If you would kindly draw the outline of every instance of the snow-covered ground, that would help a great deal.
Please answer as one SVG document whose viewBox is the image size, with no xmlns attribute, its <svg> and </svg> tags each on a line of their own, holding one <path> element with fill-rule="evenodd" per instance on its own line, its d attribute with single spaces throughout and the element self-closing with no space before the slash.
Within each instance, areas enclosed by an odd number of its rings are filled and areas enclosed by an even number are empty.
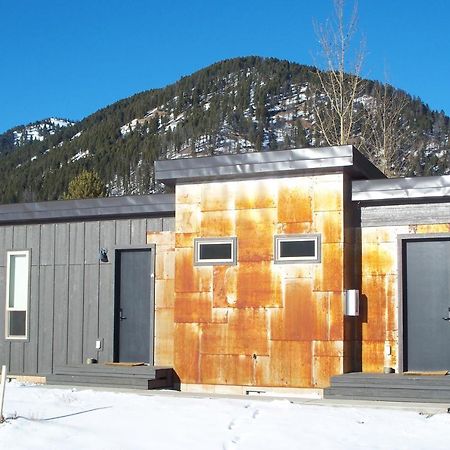
<svg viewBox="0 0 450 450">
<path fill-rule="evenodd" d="M 428 415 L 410 411 L 348 407 L 334 407 L 292 403 L 287 400 L 260 401 L 247 396 L 241 399 L 211 398 L 189 398 L 181 396 L 156 395 L 148 396 L 137 394 L 68 389 L 52 389 L 12 382 L 6 388 L 4 415 L 11 418 L 0 426 L 0 449 L 97 449 L 213 450 L 354 449 L 450 449 L 450 414 Z"/>
</svg>

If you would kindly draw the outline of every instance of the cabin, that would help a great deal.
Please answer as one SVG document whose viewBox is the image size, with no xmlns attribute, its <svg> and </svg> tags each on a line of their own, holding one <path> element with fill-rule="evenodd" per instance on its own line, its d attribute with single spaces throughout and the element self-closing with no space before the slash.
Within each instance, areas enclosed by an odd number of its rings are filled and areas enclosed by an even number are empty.
<svg viewBox="0 0 450 450">
<path fill-rule="evenodd" d="M 141 388 L 176 386 L 185 391 L 246 392 L 328 387 L 334 376 L 350 373 L 394 374 L 416 371 L 450 370 L 450 200 L 450 176 L 388 179 L 353 146 L 339 146 L 156 161 L 155 177 L 175 193 L 166 194 L 0 205 L 0 364 L 6 364 L 10 375 L 40 377 L 50 383 L 118 385 Z"/>
</svg>

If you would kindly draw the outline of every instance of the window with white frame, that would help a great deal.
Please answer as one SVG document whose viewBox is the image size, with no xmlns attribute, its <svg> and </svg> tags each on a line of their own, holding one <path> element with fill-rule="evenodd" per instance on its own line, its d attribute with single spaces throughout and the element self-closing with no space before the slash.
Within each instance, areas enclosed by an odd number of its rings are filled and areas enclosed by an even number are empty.
<svg viewBox="0 0 450 450">
<path fill-rule="evenodd" d="M 274 237 L 274 251 L 275 257 L 274 259 L 276 263 L 316 263 L 320 262 L 320 234 L 303 234 L 301 235 L 279 235 Z"/>
<path fill-rule="evenodd" d="M 236 264 L 236 237 L 228 237 L 226 238 L 200 238 L 194 239 L 194 265 L 218 265 L 225 264 L 232 265 Z"/>
<path fill-rule="evenodd" d="M 30 253 L 27 249 L 23 251 L 7 251 L 7 269 L 6 292 L 6 319 L 5 336 L 9 339 L 27 339 L 28 333 L 28 319 L 29 287 L 29 269 Z"/>
</svg>

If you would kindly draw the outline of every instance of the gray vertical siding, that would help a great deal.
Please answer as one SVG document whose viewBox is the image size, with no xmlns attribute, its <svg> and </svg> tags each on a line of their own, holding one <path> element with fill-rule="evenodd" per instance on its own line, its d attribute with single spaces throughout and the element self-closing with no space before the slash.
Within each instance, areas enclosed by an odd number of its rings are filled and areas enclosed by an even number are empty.
<svg viewBox="0 0 450 450">
<path fill-rule="evenodd" d="M 0 226 L 0 364 L 6 364 L 10 373 L 23 374 L 47 374 L 52 372 L 55 366 L 81 363 L 90 357 L 96 357 L 100 362 L 111 361 L 113 357 L 114 274 L 113 269 L 114 249 L 134 245 L 146 245 L 146 231 L 173 231 L 174 221 L 170 218 L 134 218 L 130 219 Z M 31 249 L 29 320 L 29 337 L 27 341 L 13 342 L 5 339 L 6 252 L 12 249 L 20 250 Z M 98 257 L 100 248 L 108 249 L 109 263 L 100 263 Z M 103 349 L 97 352 L 95 345 L 97 339 L 103 339 Z"/>
</svg>

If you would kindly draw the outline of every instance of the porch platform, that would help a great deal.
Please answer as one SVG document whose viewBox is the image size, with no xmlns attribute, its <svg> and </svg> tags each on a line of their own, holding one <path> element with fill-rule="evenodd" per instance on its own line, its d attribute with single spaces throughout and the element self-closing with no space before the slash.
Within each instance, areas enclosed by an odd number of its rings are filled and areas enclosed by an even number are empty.
<svg viewBox="0 0 450 450">
<path fill-rule="evenodd" d="M 159 367 L 143 365 L 141 366 L 121 366 L 102 364 L 99 363 L 95 364 L 88 364 L 57 366 L 52 374 L 46 376 L 46 380 L 47 384 L 58 385 L 74 385 L 87 386 L 118 387 L 132 389 L 144 389 L 175 388 L 175 377 L 173 369 L 169 367 Z"/>
<path fill-rule="evenodd" d="M 330 387 L 324 389 L 324 399 L 373 400 L 396 402 L 418 402 L 437 403 L 450 402 L 450 375 L 415 375 L 393 374 L 369 373 L 349 373 L 332 377 Z"/>
</svg>

